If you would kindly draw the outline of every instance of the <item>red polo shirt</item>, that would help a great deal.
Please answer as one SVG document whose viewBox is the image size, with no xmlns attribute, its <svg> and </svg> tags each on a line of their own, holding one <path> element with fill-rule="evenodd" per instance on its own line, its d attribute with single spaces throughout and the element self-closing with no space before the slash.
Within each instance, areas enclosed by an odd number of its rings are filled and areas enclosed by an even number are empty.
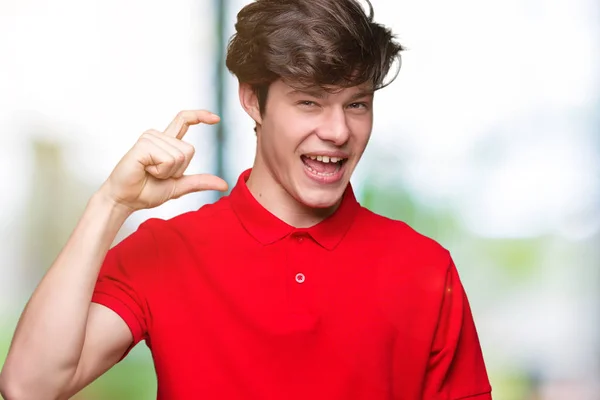
<svg viewBox="0 0 600 400">
<path fill-rule="evenodd" d="M 144 339 L 153 354 L 158 383 L 158 399 L 356 400 L 491 399 L 489 382 L 468 301 L 448 251 L 401 222 L 387 219 L 359 206 L 350 185 L 336 214 L 308 229 L 294 229 L 271 214 L 256 201 L 245 184 L 250 172 L 245 170 L 230 195 L 212 204 L 168 220 L 149 219 L 134 233 L 108 252 L 92 301 L 109 307 L 122 317 L 133 333 L 134 345 Z"/>
</svg>

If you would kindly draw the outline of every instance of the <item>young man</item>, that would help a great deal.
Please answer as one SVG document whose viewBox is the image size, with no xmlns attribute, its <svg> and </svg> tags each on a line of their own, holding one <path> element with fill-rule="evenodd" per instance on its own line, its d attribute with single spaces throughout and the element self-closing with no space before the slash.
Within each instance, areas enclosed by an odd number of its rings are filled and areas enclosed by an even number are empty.
<svg viewBox="0 0 600 400">
<path fill-rule="evenodd" d="M 227 190 L 227 184 L 217 176 L 184 176 L 194 150 L 182 140 L 190 124 L 216 124 L 220 118 L 206 111 L 181 112 L 164 132 L 145 132 L 90 201 L 71 238 L 34 293 L 21 318 L 0 381 L 2 392 L 7 400 L 68 398 L 120 361 L 141 339 L 150 347 L 155 364 L 159 399 L 309 399 L 346 400 L 491 399 L 491 391 L 468 301 L 449 253 L 435 242 L 418 234 L 403 223 L 379 216 L 358 205 L 349 180 L 369 140 L 373 119 L 373 98 L 402 49 L 388 30 L 373 21 L 355 0 L 259 0 L 241 9 L 226 63 L 240 81 L 239 96 L 244 109 L 256 123 L 257 151 L 253 168 L 241 174 L 229 197 L 166 221 L 151 219 L 114 248 L 108 250 L 124 220 L 132 213 L 199 190 Z"/>
</svg>

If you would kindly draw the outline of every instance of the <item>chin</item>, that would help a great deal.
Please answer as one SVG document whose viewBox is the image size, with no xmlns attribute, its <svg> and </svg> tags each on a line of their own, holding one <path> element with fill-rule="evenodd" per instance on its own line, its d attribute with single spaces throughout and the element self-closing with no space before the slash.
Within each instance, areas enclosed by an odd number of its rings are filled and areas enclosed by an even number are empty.
<svg viewBox="0 0 600 400">
<path fill-rule="evenodd" d="M 333 207 L 337 205 L 343 196 L 344 192 L 343 190 L 336 189 L 329 189 L 321 190 L 307 189 L 299 193 L 298 199 L 301 203 L 307 207 L 315 209 L 325 209 Z"/>
</svg>

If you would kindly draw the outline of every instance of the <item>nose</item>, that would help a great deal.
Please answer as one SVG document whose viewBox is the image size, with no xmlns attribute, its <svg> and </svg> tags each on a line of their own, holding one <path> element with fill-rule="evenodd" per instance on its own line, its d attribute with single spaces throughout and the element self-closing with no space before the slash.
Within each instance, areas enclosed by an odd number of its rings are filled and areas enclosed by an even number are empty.
<svg viewBox="0 0 600 400">
<path fill-rule="evenodd" d="M 322 140 L 331 142 L 337 146 L 341 146 L 348 141 L 350 134 L 350 128 L 349 128 L 344 110 L 337 109 L 333 109 L 323 115 L 323 120 L 317 132 L 317 134 Z"/>
</svg>

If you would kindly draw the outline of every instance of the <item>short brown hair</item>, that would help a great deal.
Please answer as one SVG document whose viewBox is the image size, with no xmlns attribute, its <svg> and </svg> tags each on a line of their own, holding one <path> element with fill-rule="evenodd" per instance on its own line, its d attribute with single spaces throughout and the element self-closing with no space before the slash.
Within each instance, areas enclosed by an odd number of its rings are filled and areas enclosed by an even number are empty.
<svg viewBox="0 0 600 400">
<path fill-rule="evenodd" d="M 397 74 L 388 82 L 384 81 L 395 60 L 400 64 L 400 52 L 405 49 L 396 42 L 390 30 L 373 21 L 374 14 L 372 4 L 366 0 L 369 10 L 368 14 L 357 0 L 257 0 L 243 8 L 237 15 L 236 30 L 229 43 L 227 51 L 226 66 L 242 83 L 250 84 L 258 97 L 260 110 L 263 114 L 270 83 L 280 79 L 297 86 L 349 87 L 371 82 L 375 91 L 393 82 Z"/>
</svg>

